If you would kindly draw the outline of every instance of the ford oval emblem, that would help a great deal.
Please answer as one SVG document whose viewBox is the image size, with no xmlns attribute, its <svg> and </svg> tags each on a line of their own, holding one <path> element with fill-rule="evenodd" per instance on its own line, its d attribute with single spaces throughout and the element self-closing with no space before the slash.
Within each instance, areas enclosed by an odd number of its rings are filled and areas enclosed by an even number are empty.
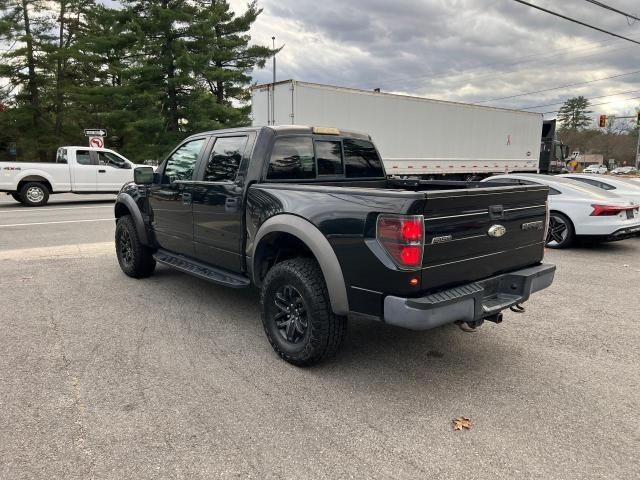
<svg viewBox="0 0 640 480">
<path fill-rule="evenodd" d="M 488 235 L 492 237 L 497 238 L 502 237 L 506 232 L 506 228 L 502 225 L 497 224 L 492 226 L 491 226 L 488 231 Z"/>
</svg>

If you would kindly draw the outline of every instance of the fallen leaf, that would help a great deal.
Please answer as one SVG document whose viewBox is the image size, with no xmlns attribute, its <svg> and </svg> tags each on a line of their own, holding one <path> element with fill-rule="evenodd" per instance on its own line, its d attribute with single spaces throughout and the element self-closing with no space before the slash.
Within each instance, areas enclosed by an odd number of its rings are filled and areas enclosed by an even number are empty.
<svg viewBox="0 0 640 480">
<path fill-rule="evenodd" d="M 472 423 L 469 417 L 460 417 L 452 420 L 454 430 L 458 430 L 469 429 L 472 427 Z"/>
</svg>

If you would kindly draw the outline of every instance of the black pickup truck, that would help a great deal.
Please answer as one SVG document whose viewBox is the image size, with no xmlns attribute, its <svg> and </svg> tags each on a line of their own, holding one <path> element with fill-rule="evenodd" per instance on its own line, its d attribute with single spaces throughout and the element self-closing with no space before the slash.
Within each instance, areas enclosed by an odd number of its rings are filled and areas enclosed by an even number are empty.
<svg viewBox="0 0 640 480">
<path fill-rule="evenodd" d="M 547 216 L 547 186 L 494 186 L 472 182 L 436 182 L 388 179 L 378 153 L 369 136 L 330 128 L 283 126 L 211 131 L 186 138 L 154 171 L 151 167 L 135 168 L 135 182 L 123 186 L 115 204 L 117 257 L 123 272 L 134 278 L 146 277 L 153 272 L 157 262 L 216 283 L 236 288 L 255 286 L 261 289 L 262 320 L 269 342 L 283 359 L 297 365 L 310 365 L 334 354 L 339 349 L 348 317 L 365 318 L 411 329 L 427 329 L 450 323 L 466 324 L 473 329 L 485 320 L 500 322 L 503 310 L 526 301 L 530 295 L 551 285 L 556 266 L 542 263 Z"/>
</svg>

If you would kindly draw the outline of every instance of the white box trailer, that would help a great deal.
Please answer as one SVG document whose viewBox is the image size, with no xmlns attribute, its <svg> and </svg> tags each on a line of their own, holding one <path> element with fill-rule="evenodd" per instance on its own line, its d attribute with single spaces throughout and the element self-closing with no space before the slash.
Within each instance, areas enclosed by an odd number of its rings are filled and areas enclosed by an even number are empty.
<svg viewBox="0 0 640 480">
<path fill-rule="evenodd" d="M 493 173 L 518 172 L 538 172 L 543 117 L 542 114 L 421 98 L 287 80 L 273 84 L 260 85 L 252 88 L 252 121 L 254 126 L 292 124 L 335 127 L 370 134 L 381 154 L 388 174 L 396 176 L 432 176 L 436 175 L 483 176 Z"/>
</svg>

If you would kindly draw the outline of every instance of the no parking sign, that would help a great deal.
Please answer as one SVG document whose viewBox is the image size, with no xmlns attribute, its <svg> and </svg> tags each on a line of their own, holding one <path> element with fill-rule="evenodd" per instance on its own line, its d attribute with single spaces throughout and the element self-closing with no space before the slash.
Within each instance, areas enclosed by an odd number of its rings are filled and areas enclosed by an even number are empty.
<svg viewBox="0 0 640 480">
<path fill-rule="evenodd" d="M 94 137 L 89 137 L 89 146 L 95 148 L 104 148 L 104 138 L 102 137 L 92 136 Z"/>
</svg>

